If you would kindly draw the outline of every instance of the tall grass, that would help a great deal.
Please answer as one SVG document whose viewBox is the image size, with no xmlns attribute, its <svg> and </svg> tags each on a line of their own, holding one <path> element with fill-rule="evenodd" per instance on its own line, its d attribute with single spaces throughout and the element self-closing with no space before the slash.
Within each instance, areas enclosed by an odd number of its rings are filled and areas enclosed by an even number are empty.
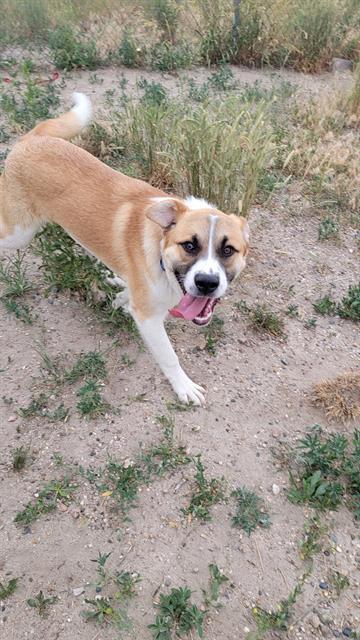
<svg viewBox="0 0 360 640">
<path fill-rule="evenodd" d="M 240 103 L 239 99 L 233 96 L 222 100 L 215 100 L 209 105 L 186 106 L 170 100 L 157 106 L 147 102 L 127 106 L 125 117 L 122 113 L 119 119 L 119 133 L 123 138 L 123 147 L 131 157 L 136 157 L 142 165 L 145 178 L 153 183 L 184 196 L 190 194 L 208 199 L 223 210 L 247 215 L 255 195 L 258 178 L 272 157 L 274 149 L 272 131 L 267 117 L 268 105 L 261 101 L 258 105 Z"/>
</svg>

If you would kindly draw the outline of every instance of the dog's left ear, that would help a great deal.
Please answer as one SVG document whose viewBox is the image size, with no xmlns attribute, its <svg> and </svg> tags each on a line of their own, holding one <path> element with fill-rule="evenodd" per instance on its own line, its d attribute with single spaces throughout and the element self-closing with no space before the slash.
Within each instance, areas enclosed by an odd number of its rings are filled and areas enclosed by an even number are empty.
<svg viewBox="0 0 360 640">
<path fill-rule="evenodd" d="M 244 240 L 247 245 L 249 245 L 250 237 L 250 230 L 248 222 L 246 218 L 232 214 L 231 215 L 230 217 L 234 219 L 239 224 L 240 222 L 240 225 Z"/>
<path fill-rule="evenodd" d="M 168 229 L 175 224 L 179 216 L 186 212 L 187 207 L 182 201 L 171 197 L 156 197 L 151 199 L 151 203 L 146 212 L 146 217 L 161 226 L 164 230 Z"/>
</svg>

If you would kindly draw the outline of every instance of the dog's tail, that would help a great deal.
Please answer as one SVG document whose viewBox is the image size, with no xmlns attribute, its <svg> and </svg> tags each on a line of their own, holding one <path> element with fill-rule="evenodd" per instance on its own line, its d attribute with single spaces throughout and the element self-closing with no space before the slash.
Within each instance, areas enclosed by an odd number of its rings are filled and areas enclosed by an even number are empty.
<svg viewBox="0 0 360 640">
<path fill-rule="evenodd" d="M 68 140 L 80 133 L 83 128 L 90 122 L 92 113 L 92 108 L 90 99 L 83 93 L 74 92 L 73 95 L 74 106 L 71 110 L 57 118 L 47 120 L 38 124 L 38 125 L 23 137 L 26 138 L 30 136 L 47 136 L 60 138 Z"/>
</svg>

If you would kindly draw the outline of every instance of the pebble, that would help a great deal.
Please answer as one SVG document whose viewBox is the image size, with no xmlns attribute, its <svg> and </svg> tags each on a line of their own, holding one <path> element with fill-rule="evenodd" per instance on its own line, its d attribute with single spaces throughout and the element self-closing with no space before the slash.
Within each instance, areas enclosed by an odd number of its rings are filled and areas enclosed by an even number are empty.
<svg viewBox="0 0 360 640">
<path fill-rule="evenodd" d="M 75 597 L 79 596 L 83 594 L 85 590 L 84 591 L 84 587 L 78 587 L 80 588 L 75 588 L 72 590 Z"/>
<path fill-rule="evenodd" d="M 309 618 L 309 622 L 312 627 L 316 629 L 319 629 L 321 626 L 321 622 L 318 616 L 314 614 L 315 615 L 310 616 Z"/>
<path fill-rule="evenodd" d="M 349 627 L 344 627 L 342 631 L 343 636 L 348 637 L 350 638 L 352 635 L 352 629 Z"/>
<path fill-rule="evenodd" d="M 322 581 L 319 583 L 319 587 L 323 590 L 328 590 L 329 588 L 329 586 L 327 582 Z"/>
<path fill-rule="evenodd" d="M 15 415 L 11 415 L 10 417 L 9 415 L 8 422 L 15 422 L 17 420 L 17 416 Z"/>
<path fill-rule="evenodd" d="M 274 495 L 278 495 L 280 493 L 280 489 L 279 485 L 278 485 L 274 483 L 272 486 L 272 492 Z"/>
<path fill-rule="evenodd" d="M 99 586 L 96 586 L 96 590 L 95 588 L 96 593 L 100 593 L 102 590 L 103 589 Z"/>
<path fill-rule="evenodd" d="M 164 585 L 168 587 L 169 586 L 171 585 L 171 578 L 168 576 L 167 575 L 164 581 Z"/>
</svg>

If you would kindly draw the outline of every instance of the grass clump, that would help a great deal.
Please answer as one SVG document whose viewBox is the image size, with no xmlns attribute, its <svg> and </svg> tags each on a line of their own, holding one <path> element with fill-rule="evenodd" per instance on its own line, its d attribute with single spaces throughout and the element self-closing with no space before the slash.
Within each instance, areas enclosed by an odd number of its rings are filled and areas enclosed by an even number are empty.
<svg viewBox="0 0 360 640">
<path fill-rule="evenodd" d="M 49 36 L 49 45 L 53 55 L 53 60 L 55 64 L 59 69 L 70 70 L 77 68 L 94 69 L 98 66 L 100 61 L 95 42 L 91 40 L 85 41 L 80 34 L 75 32 L 72 27 L 65 25 L 56 28 Z"/>
<path fill-rule="evenodd" d="M 27 462 L 28 457 L 28 453 L 26 449 L 22 446 L 21 447 L 15 448 L 12 453 L 12 466 L 14 471 L 18 471 L 22 470 L 25 466 Z"/>
<path fill-rule="evenodd" d="M 48 614 L 48 608 L 58 600 L 57 596 L 53 596 L 46 598 L 41 589 L 40 592 L 33 598 L 28 598 L 26 601 L 29 606 L 36 609 L 41 617 L 46 617 Z"/>
<path fill-rule="evenodd" d="M 243 300 L 235 304 L 237 309 L 248 317 L 251 324 L 255 329 L 273 336 L 284 336 L 284 321 L 276 313 L 272 311 L 264 304 L 257 304 L 252 307 L 248 306 L 246 302 Z"/>
<path fill-rule="evenodd" d="M 36 520 L 43 515 L 51 512 L 57 509 L 59 503 L 68 504 L 72 499 L 77 486 L 71 482 L 69 478 L 65 477 L 63 479 L 50 481 L 39 493 L 37 498 L 32 502 L 30 502 L 26 505 L 24 510 L 17 513 L 14 520 L 16 524 L 27 525 Z"/>
<path fill-rule="evenodd" d="M 119 47 L 118 48 L 114 55 L 115 59 L 121 64 L 129 68 L 135 68 L 141 66 L 144 58 L 144 51 L 142 46 L 136 39 L 132 31 L 129 27 L 125 27 L 122 36 Z"/>
<path fill-rule="evenodd" d="M 339 223 L 332 217 L 326 216 L 320 223 L 318 229 L 318 240 L 320 241 L 327 240 L 331 238 L 336 238 L 339 234 Z"/>
<path fill-rule="evenodd" d="M 259 526 L 263 528 L 268 528 L 270 525 L 270 519 L 269 514 L 265 511 L 263 500 L 255 493 L 244 487 L 240 487 L 232 492 L 231 495 L 236 500 L 236 512 L 232 519 L 232 526 L 242 529 L 249 535 Z"/>
<path fill-rule="evenodd" d="M 158 421 L 163 428 L 163 436 L 158 445 L 149 448 L 146 453 L 142 454 L 141 459 L 145 467 L 144 471 L 145 477 L 149 478 L 154 475 L 161 477 L 165 473 L 178 467 L 191 462 L 191 457 L 188 455 L 184 446 L 175 442 L 174 437 L 174 422 L 171 417 L 163 416 L 159 416 Z"/>
<path fill-rule="evenodd" d="M 219 342 L 224 335 L 223 324 L 224 326 L 224 320 L 218 316 L 214 316 L 210 324 L 204 329 L 205 343 L 205 349 L 210 355 L 215 356 L 217 350 L 217 346 Z"/>
<path fill-rule="evenodd" d="M 321 551 L 321 541 L 324 535 L 327 531 L 327 527 L 321 523 L 320 515 L 316 514 L 310 517 L 304 526 L 304 531 L 303 538 L 300 544 L 300 557 L 304 560 L 312 560 L 315 555 Z"/>
<path fill-rule="evenodd" d="M 325 296 L 317 301 L 318 302 L 313 303 L 313 307 L 317 313 L 321 314 L 322 315 L 330 315 L 335 313 L 336 311 L 336 303 L 332 300 L 331 300 L 329 296 Z"/>
<path fill-rule="evenodd" d="M 196 632 L 199 637 L 203 637 L 203 624 L 206 613 L 202 611 L 190 600 L 192 592 L 188 587 L 181 587 L 179 588 L 173 588 L 169 595 L 160 594 L 160 601 L 157 605 L 160 614 L 156 616 L 155 622 L 148 627 L 152 632 L 154 640 L 171 640 L 174 632 L 176 636 L 188 635 L 191 632 Z"/>
<path fill-rule="evenodd" d="M 77 408 L 81 415 L 92 419 L 104 415 L 109 408 L 109 404 L 103 400 L 100 390 L 101 390 L 100 384 L 93 380 L 89 380 L 80 388 L 77 393 L 79 400 L 77 404 Z"/>
<path fill-rule="evenodd" d="M 136 158 L 139 166 L 139 175 L 152 183 L 185 196 L 189 194 L 205 198 L 225 211 L 239 213 L 246 216 L 255 196 L 258 178 L 273 155 L 273 137 L 267 114 L 268 105 L 261 102 L 255 106 L 242 103 L 236 96 L 230 96 L 224 100 L 215 100 L 207 107 L 172 100 L 162 101 L 159 106 L 152 103 L 128 104 L 124 115 L 117 122 L 118 133 L 129 160 Z"/>
<path fill-rule="evenodd" d="M 331 380 L 326 380 L 314 385 L 313 400 L 316 405 L 323 407 L 328 418 L 335 420 L 339 420 L 346 424 L 350 421 L 360 418 L 360 373 L 356 372 L 350 372 L 338 376 Z"/>
<path fill-rule="evenodd" d="M 104 356 L 99 352 L 95 351 L 91 351 L 86 353 L 81 353 L 72 368 L 66 371 L 65 370 L 64 378 L 66 382 L 73 384 L 80 379 L 85 377 L 89 380 L 97 380 L 106 378 L 107 374 Z"/>
<path fill-rule="evenodd" d="M 11 596 L 16 590 L 17 588 L 18 578 L 12 578 L 6 583 L 4 583 L 0 582 L 0 600 L 4 600 Z"/>
<path fill-rule="evenodd" d="M 182 44 L 172 45 L 166 41 L 162 41 L 152 46 L 148 52 L 149 64 L 151 69 L 164 72 L 171 72 L 181 68 L 186 68 L 190 67 L 194 60 L 193 52 L 190 46 L 186 43 Z"/>
<path fill-rule="evenodd" d="M 0 105 L 3 112 L 12 126 L 18 131 L 23 131 L 27 132 L 35 126 L 39 120 L 45 120 L 51 116 L 59 104 L 59 94 L 58 90 L 53 83 L 40 84 L 37 78 L 30 72 L 25 70 L 23 82 L 15 81 L 5 89 L 2 89 L 0 93 Z"/>
<path fill-rule="evenodd" d="M 336 314 L 345 319 L 351 320 L 354 322 L 360 322 L 360 284 L 350 285 L 348 291 L 347 295 L 344 296 L 338 304 L 328 296 L 323 297 L 313 304 L 314 309 L 319 313 L 323 315 L 328 314 Z"/>
<path fill-rule="evenodd" d="M 213 478 L 209 480 L 205 477 L 205 468 L 201 460 L 201 456 L 199 453 L 194 459 L 196 470 L 195 478 L 196 486 L 195 491 L 191 496 L 189 505 L 181 510 L 183 514 L 187 517 L 189 521 L 195 518 L 205 521 L 211 520 L 211 515 L 210 510 L 211 506 L 225 499 L 225 483 L 224 479 L 217 479 Z"/>
<path fill-rule="evenodd" d="M 3 292 L 0 298 L 8 312 L 14 314 L 16 318 L 20 320 L 25 324 L 31 325 L 34 319 L 28 305 L 19 300 L 32 290 L 33 286 L 28 280 L 26 274 L 26 269 L 24 265 L 24 255 L 18 251 L 14 257 L 9 257 L 6 263 L 0 261 L 0 284 L 3 285 Z"/>
<path fill-rule="evenodd" d="M 337 510 L 344 498 L 349 509 L 353 511 L 356 519 L 360 518 L 360 432 L 355 429 L 351 443 L 344 435 L 336 434 L 325 436 L 320 426 L 316 424 L 300 442 L 297 449 L 296 469 L 290 470 L 290 488 L 288 492 L 288 499 L 295 504 L 308 504 L 319 511 L 332 510 Z"/>
</svg>

